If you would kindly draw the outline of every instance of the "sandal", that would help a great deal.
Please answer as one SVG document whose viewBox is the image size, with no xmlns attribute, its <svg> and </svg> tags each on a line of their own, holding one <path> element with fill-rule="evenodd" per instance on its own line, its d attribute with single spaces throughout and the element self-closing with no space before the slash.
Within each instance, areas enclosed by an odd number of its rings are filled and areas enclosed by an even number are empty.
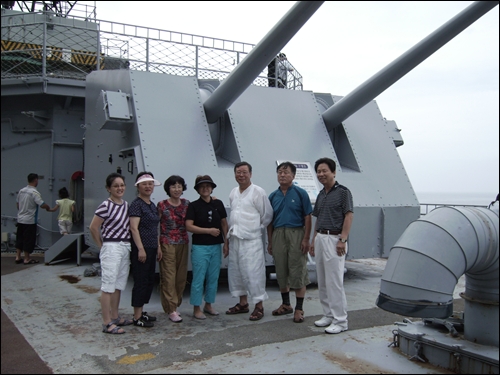
<svg viewBox="0 0 500 375">
<path fill-rule="evenodd" d="M 118 326 L 127 326 L 133 324 L 133 320 L 128 320 L 119 316 L 117 317 L 119 318 L 114 319 L 111 321 L 112 323 L 117 325 Z"/>
<path fill-rule="evenodd" d="M 272 315 L 275 316 L 277 316 L 289 314 L 293 313 L 293 308 L 289 305 L 282 304 L 278 309 L 272 311 Z"/>
<path fill-rule="evenodd" d="M 293 322 L 296 323 L 302 323 L 304 320 L 304 312 L 305 311 L 296 309 L 294 315 Z"/>
<path fill-rule="evenodd" d="M 219 314 L 220 313 L 214 310 L 215 309 L 209 310 L 205 308 L 203 310 L 204 313 L 214 316 L 218 316 Z"/>
<path fill-rule="evenodd" d="M 39 261 L 34 259 L 31 259 L 27 262 L 23 262 L 25 266 L 26 265 L 31 264 L 35 264 L 39 263 Z"/>
<path fill-rule="evenodd" d="M 115 321 L 112 321 L 106 325 L 104 324 L 102 324 L 103 330 L 104 333 L 113 334 L 122 334 L 126 332 L 121 328 L 117 326 L 114 322 Z M 114 325 L 115 327 L 110 330 L 109 329 L 109 328 Z"/>
<path fill-rule="evenodd" d="M 262 308 L 255 307 L 255 308 L 251 315 L 250 316 L 249 320 L 254 321 L 256 321 L 262 319 L 264 315 L 264 309 Z"/>
<path fill-rule="evenodd" d="M 239 303 L 238 303 L 233 307 L 229 308 L 228 312 L 227 310 L 226 313 L 226 314 L 230 315 L 233 314 L 248 313 L 249 311 L 249 304 L 242 305 Z"/>
<path fill-rule="evenodd" d="M 17 259 L 16 258 L 15 263 L 18 264 L 24 263 L 24 260 L 22 259 Z"/>
</svg>

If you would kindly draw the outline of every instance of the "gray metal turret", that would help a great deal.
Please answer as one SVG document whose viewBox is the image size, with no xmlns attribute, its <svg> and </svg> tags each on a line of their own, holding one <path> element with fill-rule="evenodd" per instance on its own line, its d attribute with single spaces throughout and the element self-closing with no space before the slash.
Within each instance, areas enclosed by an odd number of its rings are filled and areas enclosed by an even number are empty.
<svg viewBox="0 0 500 375">
<path fill-rule="evenodd" d="M 499 1 L 479 1 L 472 4 L 409 50 L 359 86 L 323 113 L 323 119 L 329 132 L 350 116 L 376 97 L 418 65 L 461 32 L 497 5 Z"/>
<path fill-rule="evenodd" d="M 204 103 L 206 116 L 209 123 L 213 123 L 217 121 L 231 105 L 248 87 L 269 63 L 292 38 L 325 1 L 302 1 L 296 3 L 273 28 L 252 50 L 230 74 Z"/>
<path fill-rule="evenodd" d="M 214 193 L 228 207 L 228 197 L 235 184 L 233 166 L 245 160 L 253 165 L 252 181 L 269 193 L 278 187 L 275 169 L 278 161 L 288 160 L 298 164 L 297 180 L 306 186 L 311 197 L 316 197 L 320 189 L 312 165 L 320 157 L 329 157 L 337 162 L 337 180 L 353 193 L 355 218 L 349 238 L 349 259 L 387 257 L 393 248 L 383 279 L 378 305 L 386 310 L 410 315 L 444 317 L 450 314 L 454 282 L 465 272 L 467 276 L 466 300 L 468 317 L 465 339 L 498 346 L 498 216 L 488 211 L 441 209 L 419 221 L 420 206 L 397 149 L 402 142 L 394 121 L 386 120 L 373 99 L 459 33 L 499 3 L 476 2 L 343 98 L 330 94 L 259 86 L 259 74 L 324 2 L 297 2 L 255 48 L 217 48 L 214 43 L 196 43 L 197 37 L 182 38 L 184 34 L 147 29 L 142 32 L 106 32 L 104 25 L 84 18 L 55 17 L 52 13 L 26 14 L 9 9 L 2 11 L 2 215 L 5 232 L 15 232 L 15 191 L 26 183 L 25 177 L 30 171 L 40 174 L 39 190 L 46 201 L 54 202 L 56 189 L 65 184 L 74 194 L 81 220 L 75 226 L 81 233 L 61 239 L 55 216 L 40 212 L 38 246 L 46 248 L 46 263 L 58 261 L 86 246 L 98 252 L 88 230 L 95 208 L 108 196 L 103 184 L 110 172 L 121 172 L 128 184 L 124 199 L 130 202 L 137 196 L 132 182 L 139 171 L 150 170 L 161 181 L 174 174 L 181 175 L 189 186 L 183 196 L 190 201 L 199 198 L 192 187 L 197 174 L 209 174 L 218 186 Z M 159 187 L 151 196 L 155 204 L 166 198 L 165 192 Z M 272 267 L 272 258 L 266 253 L 266 265 Z M 497 323 L 489 333 L 489 320 Z M 453 359 L 465 361 L 453 351 Z M 224 62 L 219 64 L 213 53 Z"/>
</svg>

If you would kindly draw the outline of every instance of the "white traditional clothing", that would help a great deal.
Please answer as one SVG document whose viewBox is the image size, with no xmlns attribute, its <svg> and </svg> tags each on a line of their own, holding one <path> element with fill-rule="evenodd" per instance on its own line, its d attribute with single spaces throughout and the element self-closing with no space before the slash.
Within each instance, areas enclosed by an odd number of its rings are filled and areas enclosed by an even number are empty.
<svg viewBox="0 0 500 375">
<path fill-rule="evenodd" d="M 262 231 L 271 222 L 273 215 L 273 210 L 264 189 L 256 185 L 252 184 L 241 193 L 239 187 L 235 187 L 231 192 L 229 198 L 230 207 L 229 228 L 228 236 L 230 243 L 228 270 L 229 287 L 232 297 L 238 297 L 249 294 L 254 305 L 269 298 L 264 289 L 266 282 L 264 245 L 262 241 Z"/>
</svg>

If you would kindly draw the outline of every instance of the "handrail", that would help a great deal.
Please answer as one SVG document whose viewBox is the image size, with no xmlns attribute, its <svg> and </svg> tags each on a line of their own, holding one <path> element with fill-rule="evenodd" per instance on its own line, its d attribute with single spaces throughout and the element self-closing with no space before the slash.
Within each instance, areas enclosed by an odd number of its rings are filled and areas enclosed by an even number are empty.
<svg viewBox="0 0 500 375">
<path fill-rule="evenodd" d="M 87 74 L 94 70 L 111 69 L 127 69 L 187 76 L 194 76 L 199 79 L 209 79 L 224 80 L 256 45 L 241 42 L 115 22 L 74 16 L 54 17 L 54 12 L 42 12 L 18 13 L 2 9 L 2 71 L 1 80 L 31 77 L 54 78 L 66 78 L 84 80 Z M 287 88 L 293 90 L 303 90 L 302 76 L 291 63 L 293 70 L 289 74 Z M 269 82 L 267 68 L 253 81 L 254 85 L 267 86 Z M 37 65 L 39 61 L 46 67 L 46 72 Z M 28 49 L 37 49 L 28 54 Z"/>
<path fill-rule="evenodd" d="M 489 206 L 487 205 L 481 205 L 461 204 L 455 204 L 435 203 L 420 203 L 420 215 L 423 216 L 427 214 L 431 211 L 438 207 L 446 207 L 444 206 L 451 207 L 475 207 L 486 208 Z"/>
</svg>

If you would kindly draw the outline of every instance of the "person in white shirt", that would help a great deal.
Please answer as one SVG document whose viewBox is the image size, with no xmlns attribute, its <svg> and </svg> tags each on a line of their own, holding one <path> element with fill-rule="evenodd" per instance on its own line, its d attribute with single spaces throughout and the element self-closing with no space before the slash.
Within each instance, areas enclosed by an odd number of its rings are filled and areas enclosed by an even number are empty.
<svg viewBox="0 0 500 375">
<path fill-rule="evenodd" d="M 229 252 L 228 275 L 230 292 L 233 297 L 239 297 L 239 303 L 229 309 L 226 314 L 249 313 L 248 294 L 255 307 L 249 319 L 254 322 L 263 318 L 264 314 L 263 301 L 269 298 L 265 290 L 266 279 L 264 249 L 262 236 L 264 227 L 265 229 L 273 218 L 273 210 L 265 190 L 251 182 L 252 168 L 248 162 L 240 162 L 234 166 L 235 178 L 239 186 L 235 187 L 231 192 L 229 197 L 230 205 L 229 230 L 228 234 L 229 242 Z"/>
<path fill-rule="evenodd" d="M 278 87 L 281 88 L 287 88 L 287 84 L 288 72 L 292 72 L 294 70 L 291 65 L 288 61 L 286 56 L 284 53 L 280 53 L 278 56 L 276 64 L 278 71 Z"/>
<path fill-rule="evenodd" d="M 38 207 L 49 210 L 50 206 L 44 202 L 40 194 L 36 188 L 38 185 L 38 175 L 35 173 L 30 173 L 27 178 L 28 180 L 28 185 L 20 190 L 17 196 L 16 201 L 18 211 L 17 220 L 16 247 L 16 255 L 15 264 L 35 264 L 40 262 L 38 260 L 30 258 L 30 254 L 33 253 L 36 243 L 37 230 L 38 212 Z M 21 255 L 22 251 L 24 254 L 24 261 Z"/>
</svg>

